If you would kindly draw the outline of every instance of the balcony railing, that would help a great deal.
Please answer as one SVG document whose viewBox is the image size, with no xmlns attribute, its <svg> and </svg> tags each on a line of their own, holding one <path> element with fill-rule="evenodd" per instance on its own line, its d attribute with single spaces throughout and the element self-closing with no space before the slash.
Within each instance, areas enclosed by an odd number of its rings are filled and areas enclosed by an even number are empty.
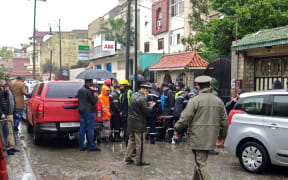
<svg viewBox="0 0 288 180">
<path fill-rule="evenodd" d="M 28 53 L 14 53 L 14 56 L 12 57 L 17 58 L 29 58 L 29 57 Z"/>
<path fill-rule="evenodd" d="M 111 51 L 103 51 L 102 46 L 98 46 L 98 47 L 93 48 L 95 49 L 90 50 L 90 53 L 89 60 L 92 60 L 101 58 L 111 56 L 118 55 L 122 55 L 126 53 L 126 48 L 122 48 L 121 50 Z M 130 47 L 130 53 L 134 53 L 134 47 Z"/>
</svg>

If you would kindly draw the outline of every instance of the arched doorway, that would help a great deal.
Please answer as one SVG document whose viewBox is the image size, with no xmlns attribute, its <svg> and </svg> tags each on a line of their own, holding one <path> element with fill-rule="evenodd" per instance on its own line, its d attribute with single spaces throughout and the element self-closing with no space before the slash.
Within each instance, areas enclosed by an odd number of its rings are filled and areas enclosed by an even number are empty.
<svg viewBox="0 0 288 180">
<path fill-rule="evenodd" d="M 172 83 L 172 79 L 170 73 L 168 72 L 166 72 L 164 77 L 163 82 L 170 83 Z"/>
<path fill-rule="evenodd" d="M 186 85 L 190 84 L 188 82 L 188 78 L 185 73 L 182 73 L 175 79 L 180 78 L 182 79 L 184 84 Z"/>
</svg>

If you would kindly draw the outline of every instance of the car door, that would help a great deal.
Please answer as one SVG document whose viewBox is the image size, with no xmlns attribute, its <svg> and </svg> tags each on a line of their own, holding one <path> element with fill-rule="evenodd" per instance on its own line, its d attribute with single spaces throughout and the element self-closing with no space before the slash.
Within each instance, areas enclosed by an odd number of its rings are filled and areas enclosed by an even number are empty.
<svg viewBox="0 0 288 180">
<path fill-rule="evenodd" d="M 273 95 L 275 96 L 270 96 L 270 99 L 272 103 L 272 111 L 271 116 L 266 116 L 264 120 L 265 130 L 267 136 L 270 140 L 269 144 L 270 143 L 272 148 L 274 152 L 272 152 L 275 157 L 281 162 L 284 163 L 288 163 L 288 143 L 287 139 L 288 135 L 288 109 L 287 111 L 288 103 L 288 95 Z"/>
<path fill-rule="evenodd" d="M 33 101 L 34 103 L 34 99 L 36 95 L 36 94 L 39 84 L 37 84 L 33 90 L 31 97 L 31 98 L 28 99 L 27 104 L 27 112 L 28 122 L 29 120 L 30 124 L 33 124 L 32 119 L 32 111 L 33 113 L 32 108 L 33 103 L 34 105 Z"/>
</svg>

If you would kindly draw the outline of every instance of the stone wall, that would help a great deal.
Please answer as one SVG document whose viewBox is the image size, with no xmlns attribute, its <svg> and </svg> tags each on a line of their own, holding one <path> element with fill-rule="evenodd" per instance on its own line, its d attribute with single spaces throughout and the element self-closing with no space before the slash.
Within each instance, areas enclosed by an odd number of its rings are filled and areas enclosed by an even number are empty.
<svg viewBox="0 0 288 180">
<path fill-rule="evenodd" d="M 184 75 L 183 82 L 184 80 L 184 84 L 191 88 L 195 87 L 194 86 L 194 78 L 196 77 L 196 73 L 197 75 L 201 75 L 203 74 L 203 70 L 172 70 L 170 71 L 157 71 L 155 74 L 155 81 L 161 85 L 164 81 L 165 75 L 170 75 L 171 77 L 172 82 L 176 83 L 175 82 L 178 76 Z"/>
<path fill-rule="evenodd" d="M 253 57 L 246 57 L 245 59 L 243 71 L 243 88 L 246 92 L 253 91 L 254 91 L 254 85 L 255 87 L 254 82 L 255 77 L 254 74 L 255 69 L 254 66 L 254 61 L 255 61 Z"/>
</svg>

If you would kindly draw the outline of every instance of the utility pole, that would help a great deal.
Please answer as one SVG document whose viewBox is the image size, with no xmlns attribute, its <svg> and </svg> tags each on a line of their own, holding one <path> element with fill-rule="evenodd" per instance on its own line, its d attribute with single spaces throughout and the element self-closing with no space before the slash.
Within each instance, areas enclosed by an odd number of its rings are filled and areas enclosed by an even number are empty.
<svg viewBox="0 0 288 180">
<path fill-rule="evenodd" d="M 131 0 L 127 0 L 127 7 L 128 5 L 127 9 L 127 13 L 126 30 L 126 57 L 125 72 L 125 76 L 126 80 L 129 80 L 129 67 L 130 51 L 130 31 L 131 15 Z"/>
<path fill-rule="evenodd" d="M 61 40 L 61 26 L 60 22 L 61 24 L 60 20 L 61 21 L 59 17 L 59 39 L 60 45 L 59 43 L 60 51 L 60 70 L 59 79 L 62 80 L 62 55 Z"/>
<path fill-rule="evenodd" d="M 33 79 L 36 80 L 36 77 L 35 72 L 36 74 L 35 70 L 36 72 L 35 67 L 35 46 L 36 48 L 35 43 L 36 33 L 35 35 L 36 27 L 36 0 L 34 0 L 34 19 L 33 34 Z"/>
<path fill-rule="evenodd" d="M 138 65 L 138 54 L 137 50 L 138 40 L 137 32 L 138 30 L 137 25 L 138 27 L 138 13 L 137 4 L 137 0 L 135 0 L 135 8 L 134 6 L 135 10 L 135 30 L 134 34 L 135 38 L 134 48 L 135 46 L 134 53 L 134 57 L 135 55 L 134 60 L 135 58 L 134 65 L 134 69 L 135 69 L 134 73 L 135 77 L 134 76 L 135 87 L 135 91 L 138 91 L 138 79 L 137 75 L 138 71 L 137 73 L 138 69 L 137 67 Z"/>
<path fill-rule="evenodd" d="M 52 79 L 52 48 L 50 51 L 50 82 Z"/>
</svg>

